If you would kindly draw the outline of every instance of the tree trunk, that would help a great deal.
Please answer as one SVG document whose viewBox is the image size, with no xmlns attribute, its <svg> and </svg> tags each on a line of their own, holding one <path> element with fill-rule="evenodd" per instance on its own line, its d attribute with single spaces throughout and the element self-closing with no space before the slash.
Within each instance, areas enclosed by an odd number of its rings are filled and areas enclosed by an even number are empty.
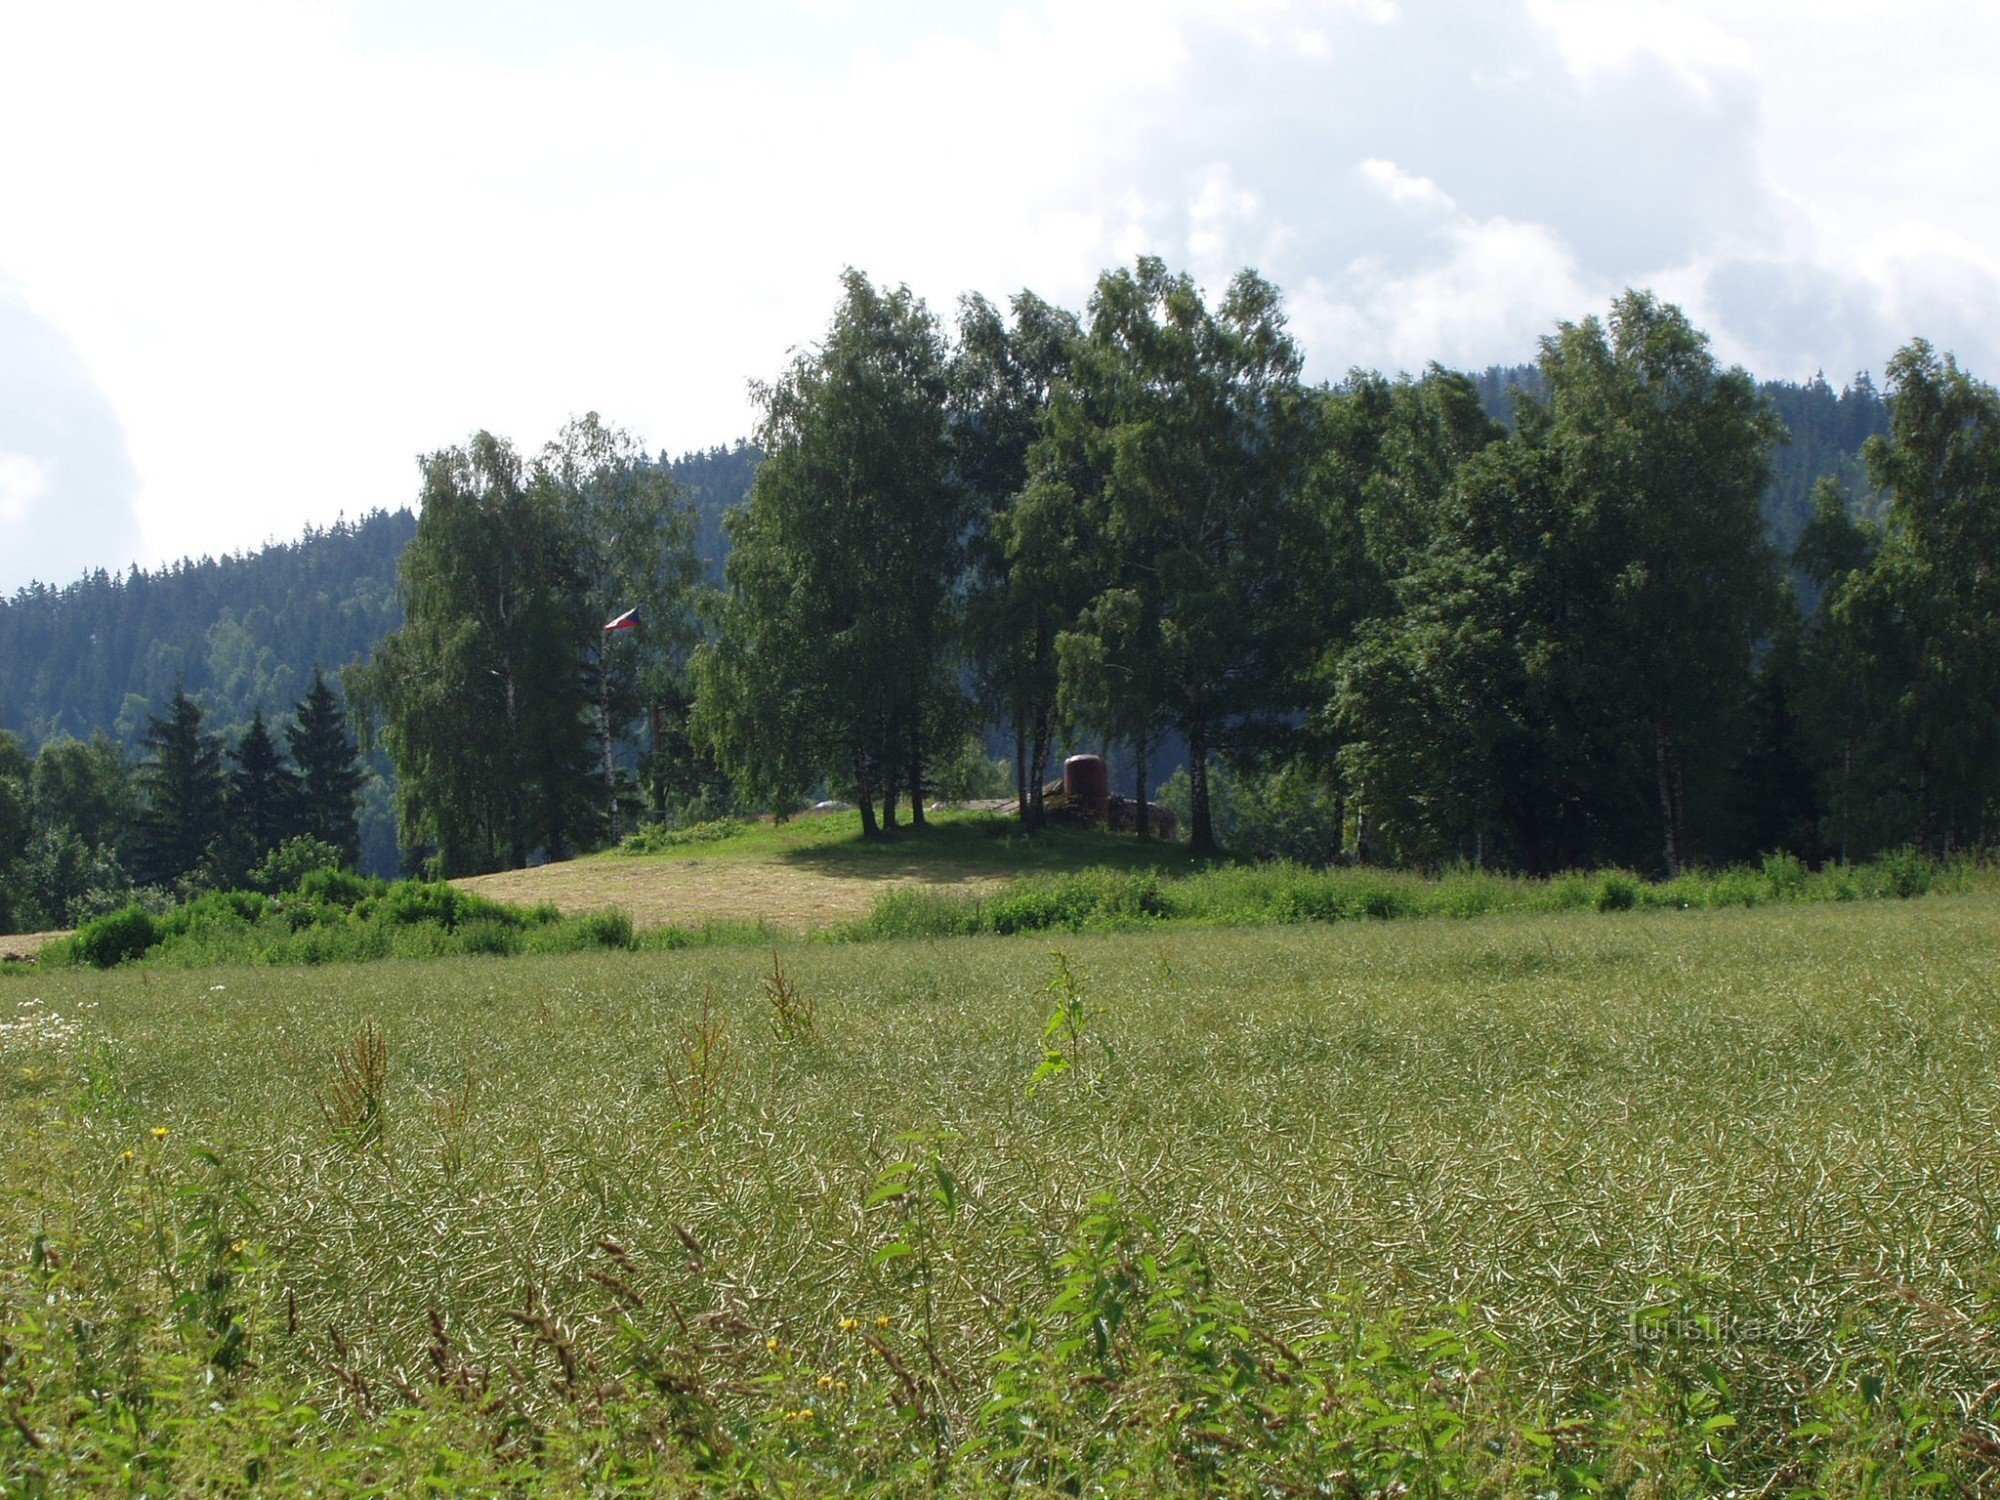
<svg viewBox="0 0 2000 1500">
<path fill-rule="evenodd" d="M 875 839 L 879 834 L 873 802 L 875 788 L 868 772 L 866 757 L 857 755 L 855 759 L 854 773 L 856 800 L 860 814 L 863 838 Z"/>
<path fill-rule="evenodd" d="M 521 784 L 519 760 L 519 736 L 515 681 L 510 664 L 503 674 L 509 756 L 512 772 L 509 789 L 509 821 L 510 861 L 513 868 L 525 868 L 527 864 L 525 790 Z"/>
<path fill-rule="evenodd" d="M 1191 798 L 1191 842 L 1193 850 L 1199 854 L 1212 854 L 1217 852 L 1211 814 L 1205 721 L 1197 716 L 1189 722 L 1187 738 L 1190 761 L 1189 769 Z"/>
<path fill-rule="evenodd" d="M 649 757 L 648 802 L 652 812 L 657 815 L 664 811 L 664 791 L 660 747 L 662 708 L 657 702 L 649 706 Z"/>
<path fill-rule="evenodd" d="M 1028 739 L 1025 721 L 1017 717 L 1015 721 L 1015 777 L 1017 789 L 1017 817 L 1024 825 L 1029 823 L 1031 818 L 1028 775 Z"/>
<path fill-rule="evenodd" d="M 1843 750 L 1843 767 L 1840 812 L 1839 859 L 1843 867 L 1850 862 L 1850 826 L 1853 771 L 1853 741 L 1850 736 L 1845 742 Z"/>
<path fill-rule="evenodd" d="M 1346 849 L 1346 819 L 1347 809 L 1344 785 L 1336 776 L 1334 792 L 1334 838 L 1333 863 L 1338 864 L 1344 862 Z"/>
<path fill-rule="evenodd" d="M 1137 837 L 1142 840 L 1150 839 L 1148 794 L 1147 789 L 1147 761 L 1148 735 L 1142 730 L 1134 739 L 1135 767 L 1135 793 L 1136 827 Z"/>
<path fill-rule="evenodd" d="M 897 782 L 897 768 L 893 758 L 886 756 L 883 768 L 884 781 L 882 791 L 882 830 L 885 834 L 894 832 L 897 826 L 897 806 L 899 798 L 899 788 Z"/>
<path fill-rule="evenodd" d="M 1677 822 L 1669 764 L 1668 732 L 1663 719 L 1655 718 L 1655 733 L 1657 789 L 1660 803 L 1662 843 L 1667 879 L 1674 879 L 1679 873 L 1679 861 L 1676 836 Z"/>
<path fill-rule="evenodd" d="M 1694 852 L 1685 779 L 1685 760 L 1676 731 L 1671 735 L 1669 748 L 1674 800 L 1676 847 L 1684 864 Z"/>
<path fill-rule="evenodd" d="M 611 843 L 616 844 L 618 840 L 618 814 L 613 745 L 613 732 L 610 701 L 610 677 L 607 645 L 600 644 L 599 652 L 600 698 L 603 771 L 607 801 L 608 830 Z"/>
<path fill-rule="evenodd" d="M 1044 826 L 1046 819 L 1043 790 L 1046 779 L 1048 761 L 1053 747 L 1054 730 L 1053 717 L 1047 705 L 1043 705 L 1036 721 L 1029 768 L 1030 778 L 1029 790 L 1031 811 L 1030 825 L 1037 829 Z"/>
<path fill-rule="evenodd" d="M 913 734 L 907 767 L 910 808 L 910 823 L 913 829 L 926 827 L 922 754 Z"/>
</svg>

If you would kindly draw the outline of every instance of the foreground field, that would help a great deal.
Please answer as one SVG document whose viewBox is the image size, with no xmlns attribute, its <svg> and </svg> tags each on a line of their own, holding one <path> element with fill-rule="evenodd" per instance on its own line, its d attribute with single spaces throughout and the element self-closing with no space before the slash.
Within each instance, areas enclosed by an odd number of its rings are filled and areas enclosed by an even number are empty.
<svg viewBox="0 0 2000 1500">
<path fill-rule="evenodd" d="M 0 1212 L 0 1493 L 287 1491 L 582 1493 L 681 1487 L 1314 1493 L 1893 1493 L 1992 1486 L 2000 1217 L 2000 900 L 1986 893 L 1909 902 L 1062 938 L 878 944 L 765 953 L 728 949 L 268 970 L 50 972 L 0 981 L 0 1126 L 9 1142 Z"/>
</svg>

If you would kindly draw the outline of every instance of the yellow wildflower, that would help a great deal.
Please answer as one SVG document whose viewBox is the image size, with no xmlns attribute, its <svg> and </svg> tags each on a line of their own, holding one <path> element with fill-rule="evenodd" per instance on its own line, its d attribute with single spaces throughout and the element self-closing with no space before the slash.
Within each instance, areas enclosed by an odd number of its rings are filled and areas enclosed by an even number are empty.
<svg viewBox="0 0 2000 1500">
<path fill-rule="evenodd" d="M 157 1126 L 152 1129 L 151 1134 L 155 1140 L 163 1140 L 167 1138 L 170 1132 L 168 1127 L 164 1126 Z"/>
<path fill-rule="evenodd" d="M 881 1328 L 885 1328 L 889 1326 L 891 1320 L 887 1315 L 877 1316 L 876 1323 L 876 1327 Z"/>
<path fill-rule="evenodd" d="M 766 1339 L 765 1349 L 770 1353 L 775 1353 L 779 1348 L 778 1340 L 774 1337 Z"/>
<path fill-rule="evenodd" d="M 852 1317 L 845 1317 L 840 1320 L 839 1326 L 841 1331 L 846 1332 L 854 1331 L 859 1325 L 858 1320 Z"/>
</svg>

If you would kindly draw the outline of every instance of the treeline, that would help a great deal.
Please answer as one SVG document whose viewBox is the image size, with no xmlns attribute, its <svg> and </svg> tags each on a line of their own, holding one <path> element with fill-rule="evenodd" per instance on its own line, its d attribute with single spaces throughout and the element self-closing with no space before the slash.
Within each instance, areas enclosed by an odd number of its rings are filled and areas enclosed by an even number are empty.
<svg viewBox="0 0 2000 1500">
<path fill-rule="evenodd" d="M 824 794 L 856 801 L 871 835 L 914 820 L 981 732 L 1002 730 L 1024 819 L 1035 823 L 1057 748 L 1081 741 L 1128 747 L 1141 801 L 1164 745 L 1185 759 L 1175 787 L 1196 845 L 1216 846 L 1218 786 L 1293 858 L 1415 864 L 1465 861 L 1538 872 L 1608 864 L 1672 873 L 1782 850 L 1820 861 L 1914 843 L 1941 852 L 1986 846 L 1996 788 L 1999 397 L 1919 341 L 1895 356 L 1886 386 L 1767 388 L 1721 364 L 1681 312 L 1639 292 L 1548 336 L 1530 373 L 1306 381 L 1275 287 L 1245 272 L 1212 307 L 1191 280 L 1150 259 L 1104 275 L 1080 316 L 1023 293 L 1004 310 L 973 295 L 949 325 L 918 298 L 851 272 L 827 334 L 763 387 L 752 493 L 730 516 L 723 588 L 698 601 L 694 512 L 625 439 L 586 423 L 527 463 L 490 435 L 427 460 L 423 518 L 401 580 L 408 623 L 377 653 L 364 690 L 396 757 L 405 847 L 447 874 L 590 847 L 642 810 L 788 808 Z M 637 604 L 640 629 L 608 638 L 600 622 Z"/>
<path fill-rule="evenodd" d="M 259 710 L 233 744 L 206 726 L 202 705 L 181 689 L 144 722 L 141 760 L 131 764 L 122 746 L 101 733 L 86 741 L 58 736 L 31 755 L 17 736 L 0 729 L 0 932 L 67 928 L 132 904 L 161 911 L 202 891 L 242 887 L 292 860 L 352 869 L 360 862 L 359 793 L 365 778 L 338 694 L 317 673 L 276 733 Z"/>
<path fill-rule="evenodd" d="M 1039 821 L 1041 788 L 1063 746 L 1106 746 L 1141 799 L 1164 792 L 1198 843 L 1315 862 L 1475 863 L 1533 871 L 1611 864 L 1666 871 L 1786 850 L 1813 860 L 1858 859 L 1911 842 L 1940 853 L 1989 845 L 1997 754 L 1995 395 L 1920 342 L 1892 361 L 1887 386 L 1765 383 L 1720 366 L 1682 314 L 1639 293 L 1547 337 L 1536 365 L 1307 386 L 1274 288 L 1247 273 L 1211 308 L 1191 282 L 1149 259 L 1106 275 L 1080 316 L 1023 293 L 1003 309 L 969 296 L 949 323 L 912 296 L 851 274 L 827 335 L 762 388 L 757 440 L 670 459 L 587 417 L 530 458 L 489 435 L 423 460 L 422 516 L 381 511 L 254 554 L 21 590 L 0 610 L 0 842 L 0 919 L 61 926 L 125 893 L 226 882 L 305 824 L 243 812 L 259 775 L 290 776 L 278 743 L 314 715 L 341 717 L 340 682 L 378 748 L 358 770 L 362 862 L 389 868 L 391 813 L 408 867 L 455 874 L 593 848 L 645 818 L 688 820 L 833 796 L 858 802 L 871 833 L 921 818 L 930 798 L 997 791 L 981 745 L 1005 744 L 1024 819 Z M 203 750 L 189 829 L 163 844 L 165 727 Z M 352 860 L 354 785 L 330 841 Z M 636 607 L 635 628 L 607 635 L 603 622 Z"/>
</svg>

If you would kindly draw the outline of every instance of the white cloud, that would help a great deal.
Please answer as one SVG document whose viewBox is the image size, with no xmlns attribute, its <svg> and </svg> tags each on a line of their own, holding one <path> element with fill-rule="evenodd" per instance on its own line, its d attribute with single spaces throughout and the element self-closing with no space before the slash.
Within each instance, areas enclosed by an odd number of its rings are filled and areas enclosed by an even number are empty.
<svg viewBox="0 0 2000 1500">
<path fill-rule="evenodd" d="M 1693 88 L 1706 95 L 1716 74 L 1725 71 L 1754 72 L 1753 49 L 1719 21 L 1686 4 L 1660 3 L 1656 0 L 1528 0 L 1529 11 L 1551 32 L 1573 72 L 1586 80 L 1627 67 L 1636 59 L 1651 57 L 1665 62 Z"/>
<path fill-rule="evenodd" d="M 25 520 L 31 507 L 45 496 L 49 490 L 50 467 L 46 461 L 21 453 L 0 451 L 0 523 L 17 523 Z"/>
<path fill-rule="evenodd" d="M 843 264 L 911 285 L 945 313 L 960 291 L 1035 289 L 1077 305 L 1100 267 L 1159 252 L 1213 285 L 1252 263 L 1289 291 L 1313 371 L 1530 358 L 1536 336 L 1633 282 L 1684 297 L 1726 348 L 1770 373 L 1847 372 L 1922 330 L 1981 370 L 2000 365 L 2000 196 L 1977 191 L 2000 163 L 1983 111 L 2000 14 L 1966 0 L 1937 0 L 1931 32 L 1857 0 L 1449 3 L 1445 0 L 998 0 L 975 12 L 882 0 L 689 12 L 601 0 L 562 13 L 349 0 L 0 1 L 0 273 L 66 351 L 46 358 L 0 343 L 0 389 L 61 387 L 98 437 L 41 441 L 23 404 L 0 445 L 46 465 L 45 491 L 0 513 L 0 588 L 83 554 L 109 565 L 242 545 L 413 494 L 413 456 L 485 425 L 531 443 L 591 406 L 670 449 L 728 440 L 749 428 L 746 387 L 823 328 Z M 54 551 L 50 528 L 98 515 Z"/>
<path fill-rule="evenodd" d="M 1397 205 L 1444 210 L 1456 209 L 1455 201 L 1429 178 L 1409 173 L 1392 161 L 1381 158 L 1367 158 L 1360 163 L 1360 172 L 1374 187 Z"/>
<path fill-rule="evenodd" d="M 1308 345 L 1380 351 L 1374 361 L 1392 369 L 1416 372 L 1432 361 L 1468 368 L 1532 358 L 1538 336 L 1594 307 L 1603 292 L 1586 284 L 1569 252 L 1547 228 L 1498 218 L 1479 222 L 1462 218 L 1439 233 L 1444 256 L 1419 265 L 1400 264 L 1380 257 L 1359 258 L 1335 278 L 1310 280 L 1295 306 L 1295 318 Z"/>
</svg>

